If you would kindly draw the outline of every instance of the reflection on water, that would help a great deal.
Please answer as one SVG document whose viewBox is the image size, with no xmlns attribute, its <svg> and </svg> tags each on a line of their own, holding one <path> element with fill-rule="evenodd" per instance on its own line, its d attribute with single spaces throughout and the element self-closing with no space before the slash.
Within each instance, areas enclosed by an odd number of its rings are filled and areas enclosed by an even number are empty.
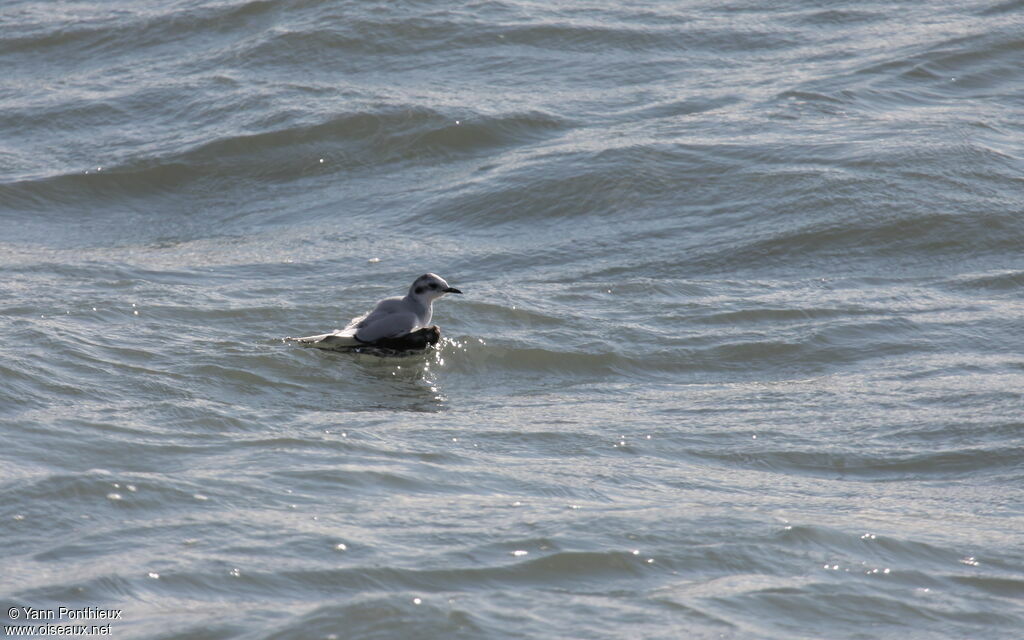
<svg viewBox="0 0 1024 640">
<path fill-rule="evenodd" d="M 357 411 L 377 411 L 384 410 L 426 412 L 438 412 L 446 409 L 446 399 L 440 388 L 443 379 L 437 375 L 436 370 L 444 366 L 441 351 L 446 343 L 442 341 L 438 348 L 415 354 L 396 354 L 392 352 L 361 349 L 357 352 L 336 352 L 308 349 L 304 351 L 314 352 L 318 365 L 337 371 L 338 375 L 331 386 L 319 389 L 323 393 L 340 393 L 352 402 L 343 409 Z"/>
</svg>

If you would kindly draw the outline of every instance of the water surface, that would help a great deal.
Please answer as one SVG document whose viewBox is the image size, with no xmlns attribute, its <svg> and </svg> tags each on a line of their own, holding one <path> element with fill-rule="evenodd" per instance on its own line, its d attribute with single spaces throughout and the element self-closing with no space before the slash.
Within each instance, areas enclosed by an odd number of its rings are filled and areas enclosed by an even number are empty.
<svg viewBox="0 0 1024 640">
<path fill-rule="evenodd" d="M 1024 627 L 1024 330 L 1024 125 L 1024 3 L 788 2 L 405 3 L 282 0 L 53 2 L 17 0 L 0 13 L 0 426 L 0 605 L 121 608 L 110 634 L 118 638 L 850 638 L 1021 638 Z M 392 359 L 318 352 L 284 344 L 280 338 L 332 330 L 430 270 L 466 292 L 434 307 L 445 337 L 440 349 L 420 357 Z"/>
</svg>

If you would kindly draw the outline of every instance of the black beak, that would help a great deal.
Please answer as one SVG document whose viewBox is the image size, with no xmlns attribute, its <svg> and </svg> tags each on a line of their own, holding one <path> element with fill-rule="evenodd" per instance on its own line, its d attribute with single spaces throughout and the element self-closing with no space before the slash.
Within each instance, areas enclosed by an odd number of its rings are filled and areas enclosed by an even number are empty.
<svg viewBox="0 0 1024 640">
<path fill-rule="evenodd" d="M 456 288 L 450 287 L 444 289 L 445 294 L 446 293 L 451 293 L 462 294 L 462 291 Z"/>
</svg>

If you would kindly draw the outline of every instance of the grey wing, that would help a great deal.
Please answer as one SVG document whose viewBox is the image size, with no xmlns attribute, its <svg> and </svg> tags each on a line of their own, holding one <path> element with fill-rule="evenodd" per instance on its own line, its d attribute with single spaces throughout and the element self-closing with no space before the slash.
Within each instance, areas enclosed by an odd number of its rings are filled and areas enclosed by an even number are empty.
<svg viewBox="0 0 1024 640">
<path fill-rule="evenodd" d="M 361 320 L 356 326 L 355 337 L 361 341 L 372 342 L 382 338 L 400 337 L 418 328 L 419 319 L 414 312 L 394 312 L 378 309 Z"/>
<path fill-rule="evenodd" d="M 395 298 L 382 299 L 371 311 L 352 319 L 340 332 L 350 335 L 355 335 L 357 330 L 362 328 L 386 315 L 393 313 L 406 311 L 405 307 L 401 304 L 401 299 Z"/>
</svg>

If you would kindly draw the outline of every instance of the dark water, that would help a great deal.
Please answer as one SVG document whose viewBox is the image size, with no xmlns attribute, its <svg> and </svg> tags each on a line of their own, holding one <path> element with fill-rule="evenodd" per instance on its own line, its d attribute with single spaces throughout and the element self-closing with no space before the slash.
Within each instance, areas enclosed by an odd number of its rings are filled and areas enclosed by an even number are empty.
<svg viewBox="0 0 1024 640">
<path fill-rule="evenodd" d="M 7 0 L 0 9 L 0 600 L 12 625 L 11 607 L 120 609 L 109 635 L 116 638 L 899 638 L 1024 638 L 1024 2 L 701 2 L 477 3 L 290 1 L 65 2 Z M 400 360 L 326 353 L 285 345 L 280 338 L 334 329 L 429 270 L 467 293 L 435 305 L 446 337 L 438 352 Z"/>
</svg>

